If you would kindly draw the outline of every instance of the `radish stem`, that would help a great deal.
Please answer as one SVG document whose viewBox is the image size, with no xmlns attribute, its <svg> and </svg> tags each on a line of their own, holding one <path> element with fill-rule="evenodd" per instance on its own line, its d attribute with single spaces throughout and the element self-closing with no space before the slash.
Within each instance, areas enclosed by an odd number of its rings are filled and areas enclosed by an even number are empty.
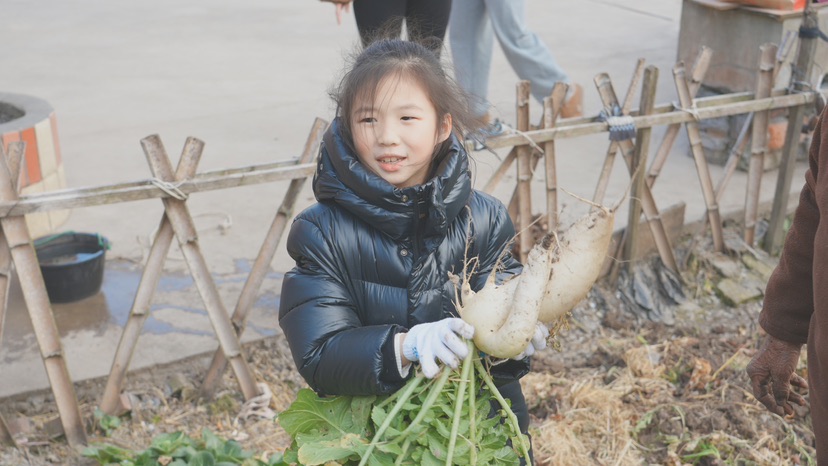
<svg viewBox="0 0 828 466">
<path fill-rule="evenodd" d="M 411 395 L 425 378 L 422 373 L 418 373 L 412 381 L 408 383 L 406 387 L 400 392 L 403 392 L 394 406 L 380 427 L 379 427 L 360 462 L 358 466 L 364 466 L 368 461 L 375 447 L 380 441 L 382 436 L 404 405 L 409 399 Z"/>
<path fill-rule="evenodd" d="M 429 389 L 429 393 L 416 417 L 412 421 L 400 435 L 396 441 L 408 437 L 413 431 L 422 421 L 428 413 L 436 400 L 440 395 L 452 371 L 449 367 L 444 367 L 440 376 L 432 385 Z"/>
<path fill-rule="evenodd" d="M 480 359 L 475 359 L 475 365 L 481 377 L 489 388 L 492 394 L 497 400 L 506 413 L 508 419 L 515 431 L 520 444 L 520 448 L 524 458 L 528 463 L 529 459 L 528 446 L 522 437 L 522 433 L 516 416 L 498 390 L 491 377 L 485 369 Z"/>
<path fill-rule="evenodd" d="M 453 458 L 460 421 L 462 417 L 462 410 L 471 369 L 473 365 L 472 359 L 476 349 L 471 341 L 467 341 L 468 353 L 463 362 L 460 383 L 457 392 L 455 403 L 454 418 L 452 424 L 452 428 L 447 453 L 446 466 L 450 466 Z"/>
</svg>

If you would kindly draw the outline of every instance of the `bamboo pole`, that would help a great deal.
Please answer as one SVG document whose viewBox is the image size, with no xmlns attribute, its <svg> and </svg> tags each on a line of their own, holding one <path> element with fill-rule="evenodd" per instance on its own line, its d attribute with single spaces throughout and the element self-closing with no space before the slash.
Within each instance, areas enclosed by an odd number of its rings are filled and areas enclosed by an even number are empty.
<svg viewBox="0 0 828 466">
<path fill-rule="evenodd" d="M 30 213 L 109 204 L 158 198 L 162 198 L 169 195 L 150 179 L 140 181 L 71 189 L 56 190 L 44 193 L 21 196 L 18 202 L 0 202 L 0 216 L 22 215 Z M 178 190 L 186 195 L 196 192 L 202 192 L 298 178 L 305 178 L 314 174 L 316 164 L 297 165 L 295 160 L 284 161 L 205 172 L 177 185 Z"/>
<path fill-rule="evenodd" d="M 254 304 L 260 289 L 280 242 L 288 221 L 292 216 L 296 201 L 305 183 L 306 178 L 299 178 L 291 181 L 286 193 L 262 245 L 241 292 L 231 319 L 236 335 L 240 338 L 245 329 L 247 317 Z M 201 387 L 202 397 L 211 398 L 218 381 L 226 369 L 227 360 L 219 347 L 215 353 Z M 322 137 L 329 123 L 317 117 L 313 125 L 298 164 L 309 163 L 317 156 Z"/>
<path fill-rule="evenodd" d="M 54 318 L 37 257 L 24 217 L 19 216 L 0 217 L 0 223 L 11 251 L 11 256 L 20 281 L 25 303 L 28 309 L 34 331 L 59 413 L 62 426 L 68 443 L 73 446 L 82 446 L 88 444 L 75 390 L 66 365 L 58 329 Z M 17 198 L 14 179 L 6 160 L 1 160 L 0 165 L 0 200 L 13 204 Z"/>
<path fill-rule="evenodd" d="M 650 189 L 645 182 L 645 169 L 649 150 L 652 128 L 637 129 L 635 147 L 630 167 L 632 179 L 632 194 L 630 201 L 628 220 L 624 235 L 627 239 L 622 241 L 624 248 L 623 258 L 626 262 L 628 272 L 632 271 L 633 260 L 636 256 L 636 248 L 638 236 L 638 228 L 642 210 L 640 199 L 644 197 L 644 188 Z M 651 65 L 647 67 L 644 74 L 640 108 L 643 114 L 647 114 L 654 108 L 658 77 L 658 68 Z"/>
<path fill-rule="evenodd" d="M 559 220 L 558 216 L 557 175 L 557 168 L 555 146 L 555 140 L 544 143 L 545 178 L 547 197 L 546 209 L 548 222 L 547 229 L 548 232 L 556 231 Z M 550 96 L 544 98 L 543 105 L 543 128 L 553 128 L 557 122 L 568 88 L 566 84 L 558 82 L 554 86 Z"/>
<path fill-rule="evenodd" d="M 667 267 L 678 274 L 678 268 L 672 248 L 651 190 L 645 185 L 642 191 L 641 206 L 653 236 L 657 249 L 662 260 Z M 599 88 L 599 93 L 602 103 L 605 107 L 612 108 L 619 103 L 608 75 L 606 83 Z M 630 175 L 633 175 L 632 158 L 634 144 L 629 140 L 622 140 L 618 142 Z M 617 253 L 612 257 L 618 257 Z"/>
<path fill-rule="evenodd" d="M 707 209 L 707 216 L 711 226 L 715 252 L 724 252 L 723 228 L 707 162 L 702 145 L 700 132 L 696 121 L 688 121 L 685 125 L 694 159 L 698 175 Z M 678 93 L 680 105 L 686 112 L 694 112 L 695 110 L 686 77 L 683 63 L 677 63 L 672 70 Z"/>
<path fill-rule="evenodd" d="M 751 111 L 747 115 L 735 142 L 729 153 L 723 172 L 717 184 L 715 192 L 717 201 L 721 200 L 726 187 L 735 171 L 747 145 L 748 138 L 751 133 L 752 122 L 755 112 Z M 773 73 L 773 82 L 775 83 L 778 75 L 783 66 L 783 64 L 792 48 L 794 31 L 787 31 L 783 36 L 781 45 L 777 48 L 776 63 Z M 774 92 L 772 88 L 771 93 Z"/>
<path fill-rule="evenodd" d="M 603 201 L 615 161 L 615 157 L 619 147 L 617 141 L 611 141 L 607 151 L 593 198 L 593 202 L 601 204 Z M 621 109 L 621 115 L 628 115 L 630 110 L 633 96 L 643 73 L 645 62 L 643 59 L 639 59 L 625 97 L 624 103 Z M 606 73 L 601 73 L 594 78 L 594 83 L 599 90 L 609 82 L 609 75 Z"/>
<path fill-rule="evenodd" d="M 228 314 L 222 302 L 212 277 L 199 247 L 196 229 L 184 199 L 165 197 L 163 201 L 166 215 L 170 222 L 192 276 L 206 308 L 222 349 L 231 364 L 244 397 L 248 400 L 260 394 L 245 357 L 243 351 L 234 331 Z M 141 143 L 153 175 L 162 182 L 174 182 L 173 171 L 166 153 L 158 136 L 154 135 L 143 139 Z"/>
<path fill-rule="evenodd" d="M 752 111 L 768 109 L 786 108 L 813 102 L 816 97 L 812 94 L 787 94 L 782 90 L 774 90 L 771 97 L 764 99 L 753 99 L 753 92 L 737 93 L 695 99 L 696 105 L 695 116 L 683 110 L 675 110 L 672 104 L 659 106 L 652 115 L 640 115 L 637 110 L 630 111 L 636 128 L 641 128 L 680 123 L 747 113 Z M 528 144 L 527 138 L 537 145 L 552 139 L 576 137 L 605 132 L 607 128 L 606 123 L 580 119 L 564 119 L 555 128 L 533 130 L 521 135 L 509 134 L 487 139 L 487 145 L 492 149 Z"/>
<path fill-rule="evenodd" d="M 2 338 L 4 331 L 4 326 L 5 318 L 8 306 L 8 297 L 10 286 L 12 271 L 12 260 L 9 246 L 2 228 L 0 228 L 0 348 L 2 348 Z M 8 164 L 11 177 L 12 189 L 17 193 L 22 158 L 24 153 L 24 144 L 11 144 L 7 155 L 2 143 L 0 143 L 0 159 L 5 160 Z M 1 413 L 0 414 L 0 444 L 17 448 L 16 442 Z"/>
<path fill-rule="evenodd" d="M 655 182 L 663 167 L 681 128 L 681 124 L 671 124 L 668 127 L 651 165 L 647 175 L 647 183 L 650 188 L 654 187 Z M 689 88 L 691 95 L 694 99 L 700 88 L 709 66 L 713 50 L 706 46 L 702 46 L 694 62 L 690 76 Z"/>
<path fill-rule="evenodd" d="M 531 162 L 529 172 L 531 177 L 533 176 L 540 160 L 545 154 L 545 150 L 542 150 L 537 147 L 532 148 L 536 150 L 531 150 Z M 551 96 L 555 95 L 554 99 L 562 105 L 563 100 L 568 89 L 568 85 L 564 83 L 556 83 L 550 95 Z M 508 206 L 509 211 L 513 213 L 518 212 L 518 204 L 520 197 L 520 186 L 516 186 L 509 201 Z M 556 119 L 560 111 L 560 107 L 554 113 Z M 543 124 L 543 117 L 540 123 Z M 558 105 L 553 102 L 553 106 Z M 544 146 L 549 143 L 548 141 Z"/>
<path fill-rule="evenodd" d="M 768 231 L 764 237 L 763 247 L 767 252 L 775 253 L 781 246 L 784 235 L 783 225 L 787 214 L 787 208 L 792 178 L 799 149 L 799 141 L 801 130 L 801 126 L 805 113 L 805 105 L 794 106 L 789 112 L 785 144 L 783 149 L 780 167 L 778 174 L 773 206 Z M 815 37 L 801 36 L 798 56 L 791 74 L 791 85 L 794 95 L 813 95 L 813 91 L 806 94 L 799 94 L 809 88 L 814 89 L 808 84 L 811 76 L 817 42 Z M 818 29 L 817 13 L 809 3 L 805 10 L 801 29 Z"/>
<path fill-rule="evenodd" d="M 746 191 L 745 209 L 744 236 L 745 242 L 752 247 L 755 240 L 755 233 L 762 177 L 764 170 L 764 161 L 767 148 L 767 135 L 769 119 L 769 110 L 754 112 L 753 123 L 751 153 L 748 174 L 748 185 Z M 760 59 L 756 93 L 757 97 L 765 97 L 769 95 L 773 86 L 774 64 L 774 58 L 777 52 L 777 46 L 773 44 L 765 44 L 760 47 Z"/>
<path fill-rule="evenodd" d="M 521 262 L 525 263 L 529 252 L 534 242 L 529 228 L 532 222 L 531 187 L 532 172 L 531 167 L 532 147 L 524 144 L 518 147 L 517 160 L 518 204 L 517 214 L 519 237 L 519 258 Z M 525 132 L 529 130 L 530 120 L 530 82 L 525 80 L 518 82 L 516 96 L 516 131 Z"/>
<path fill-rule="evenodd" d="M 500 165 L 483 188 L 482 191 L 488 194 L 492 194 L 499 183 L 511 167 L 512 163 L 516 160 L 517 154 L 517 147 L 513 147 L 504 159 Z"/>
<path fill-rule="evenodd" d="M 4 326 L 8 303 L 8 296 L 12 274 L 12 261 L 9 246 L 4 232 L 0 228 L 0 347 L 2 347 L 2 339 L 4 331 Z M 12 184 L 11 188 L 17 193 L 22 159 L 24 154 L 25 144 L 10 144 L 8 155 L 0 142 L 0 159 L 5 160 L 8 165 Z"/>
<path fill-rule="evenodd" d="M 110 415 L 117 415 L 127 409 L 122 405 L 120 395 L 131 360 L 144 324 L 149 315 L 151 303 L 162 274 L 164 264 L 174 237 L 173 228 L 166 214 L 162 214 L 162 218 L 149 253 L 143 273 L 134 297 L 133 303 L 113 360 L 109 376 L 104 391 L 100 407 L 103 412 Z M 203 151 L 204 142 L 192 137 L 187 139 L 175 174 L 176 183 L 194 176 Z"/>
</svg>

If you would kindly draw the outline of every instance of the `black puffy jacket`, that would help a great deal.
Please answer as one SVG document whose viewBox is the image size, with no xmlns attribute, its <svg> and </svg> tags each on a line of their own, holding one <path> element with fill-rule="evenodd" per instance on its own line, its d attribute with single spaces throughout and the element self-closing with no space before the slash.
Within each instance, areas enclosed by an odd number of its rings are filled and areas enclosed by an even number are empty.
<svg viewBox="0 0 828 466">
<path fill-rule="evenodd" d="M 462 274 L 468 233 L 473 239 L 467 254 L 480 259 L 472 279 L 472 289 L 480 289 L 515 231 L 503 204 L 491 196 L 472 190 L 467 154 L 456 138 L 434 171 L 434 177 L 424 184 L 400 190 L 366 168 L 344 142 L 336 119 L 324 136 L 313 187 L 317 203 L 296 216 L 287 241 L 287 250 L 297 265 L 285 275 L 281 296 L 279 322 L 290 346 L 298 370 L 310 386 L 320 394 L 339 395 L 389 394 L 405 383 L 397 371 L 393 345 L 395 335 L 417 324 L 457 315 L 453 301 L 457 298 L 448 273 Z M 500 385 L 514 381 L 528 371 L 528 359 L 495 365 L 493 375 Z M 520 273 L 521 265 L 507 253 L 501 275 Z"/>
</svg>

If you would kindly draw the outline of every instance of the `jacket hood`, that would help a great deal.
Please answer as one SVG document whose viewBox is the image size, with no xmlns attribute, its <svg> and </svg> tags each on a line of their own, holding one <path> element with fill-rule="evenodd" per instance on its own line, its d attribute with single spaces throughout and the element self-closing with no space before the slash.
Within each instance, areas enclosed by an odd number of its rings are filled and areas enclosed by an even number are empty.
<svg viewBox="0 0 828 466">
<path fill-rule="evenodd" d="M 318 167 L 313 182 L 314 195 L 319 202 L 334 202 L 397 241 L 411 236 L 417 226 L 417 219 L 424 216 L 425 222 L 422 232 L 428 248 L 429 239 L 443 238 L 449 225 L 467 204 L 471 191 L 471 180 L 467 153 L 455 135 L 451 134 L 451 143 L 448 152 L 434 172 L 434 176 L 424 184 L 407 188 L 397 188 L 370 170 L 358 160 L 341 133 L 339 118 L 335 118 L 323 137 Z"/>
</svg>

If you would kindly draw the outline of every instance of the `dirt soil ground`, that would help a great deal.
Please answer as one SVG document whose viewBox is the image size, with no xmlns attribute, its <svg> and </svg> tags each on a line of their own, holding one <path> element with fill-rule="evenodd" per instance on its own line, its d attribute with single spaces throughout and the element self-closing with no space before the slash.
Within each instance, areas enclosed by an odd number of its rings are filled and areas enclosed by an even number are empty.
<svg viewBox="0 0 828 466">
<path fill-rule="evenodd" d="M 653 260 L 639 266 L 633 275 L 622 274 L 616 285 L 602 281 L 572 313 L 569 328 L 561 331 L 556 340 L 559 350 L 547 349 L 533 360 L 533 372 L 521 380 L 530 405 L 535 457 L 539 465 L 723 465 L 815 465 L 814 440 L 807 408 L 790 420 L 771 414 L 752 397 L 745 369 L 762 336 L 757 324 L 762 298 L 735 305 L 727 305 L 717 292 L 723 259 L 744 268 L 739 257 L 752 256 L 773 267 L 776 260 L 740 243 L 737 231 L 728 231 L 728 246 L 733 250 L 725 257 L 713 255 L 708 233 L 686 237 L 675 249 L 682 267 L 682 287 Z M 290 440 L 276 422 L 255 417 L 239 418 L 244 401 L 232 376 L 226 375 L 214 402 L 199 401 L 192 395 L 210 360 L 204 357 L 129 375 L 126 389 L 134 408 L 107 437 L 94 418 L 95 406 L 103 389 L 103 380 L 80 383 L 77 392 L 90 427 L 90 443 L 102 442 L 141 451 L 160 433 L 182 431 L 197 438 L 204 427 L 225 438 L 238 440 L 245 449 L 266 455 L 284 449 Z M 19 447 L 0 450 L 0 464 L 63 465 L 98 464 L 68 447 L 63 437 L 51 437 L 49 427 L 56 425 L 56 409 L 50 391 L 2 401 L 0 410 L 18 432 Z M 257 379 L 266 383 L 273 395 L 268 407 L 277 412 L 286 408 L 305 384 L 296 371 L 283 337 L 275 337 L 247 346 L 249 360 Z M 804 351 L 799 372 L 806 375 Z"/>
</svg>

